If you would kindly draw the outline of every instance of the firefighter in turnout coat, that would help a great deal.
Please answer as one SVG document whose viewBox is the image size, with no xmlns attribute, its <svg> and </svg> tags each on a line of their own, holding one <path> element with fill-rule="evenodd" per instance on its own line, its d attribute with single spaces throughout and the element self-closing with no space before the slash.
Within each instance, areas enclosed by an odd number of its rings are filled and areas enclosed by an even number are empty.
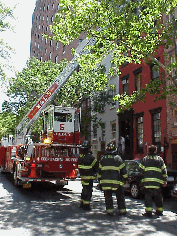
<svg viewBox="0 0 177 236">
<path fill-rule="evenodd" d="M 106 210 L 108 215 L 114 215 L 114 210 L 112 194 L 115 193 L 117 199 L 117 203 L 119 211 L 119 215 L 126 215 L 126 210 L 124 193 L 124 189 L 123 187 L 124 183 L 128 177 L 125 166 L 125 164 L 122 159 L 118 154 L 117 156 L 117 149 L 114 143 L 113 142 L 109 142 L 106 147 L 106 152 L 104 156 L 103 155 L 99 163 L 99 168 L 98 177 L 103 191 L 104 191 Z"/>
<path fill-rule="evenodd" d="M 81 198 L 81 203 L 80 207 L 81 207 L 85 210 L 89 210 L 91 209 L 90 204 L 92 195 L 93 181 L 96 177 L 96 173 L 98 172 L 98 163 L 96 158 L 91 154 L 90 149 L 91 145 L 90 145 L 89 141 L 85 140 L 82 145 L 81 148 L 81 153 L 79 156 L 78 162 L 78 166 L 81 178 L 82 189 Z"/>
<path fill-rule="evenodd" d="M 155 214 L 159 216 L 159 215 L 163 215 L 163 203 L 162 192 L 161 187 L 167 185 L 167 171 L 166 166 L 162 158 L 156 154 L 157 150 L 157 146 L 152 145 L 148 147 L 148 154 L 145 158 L 144 156 L 142 163 L 141 162 L 140 167 L 142 170 L 143 176 L 142 183 L 145 189 L 145 213 L 143 213 L 144 216 L 151 217 L 152 215 L 153 207 L 153 203 L 152 199 L 154 195 L 155 206 L 156 204 L 156 210 Z"/>
</svg>

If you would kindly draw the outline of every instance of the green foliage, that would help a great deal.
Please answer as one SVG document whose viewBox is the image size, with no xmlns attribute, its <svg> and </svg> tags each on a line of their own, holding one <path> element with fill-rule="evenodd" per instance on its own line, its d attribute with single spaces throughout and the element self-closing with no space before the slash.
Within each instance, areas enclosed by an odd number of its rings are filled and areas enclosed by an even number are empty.
<svg viewBox="0 0 177 236">
<path fill-rule="evenodd" d="M 149 57 L 162 43 L 167 49 L 170 45 L 174 45 L 174 39 L 175 25 L 171 22 L 166 22 L 162 20 L 162 15 L 165 14 L 174 13 L 174 9 L 177 4 L 177 0 L 143 0 L 139 1 L 115 0 L 96 1 L 88 0 L 60 0 L 60 8 L 58 12 L 55 16 L 54 24 L 50 25 L 50 29 L 52 30 L 52 36 L 45 35 L 46 39 L 48 37 L 61 42 L 65 45 L 80 37 L 81 33 L 87 35 L 88 38 L 95 37 L 96 39 L 96 45 L 87 47 L 92 52 L 79 58 L 79 63 L 82 69 L 82 76 L 85 77 L 89 70 L 93 71 L 97 66 L 110 52 L 113 56 L 112 62 L 114 66 L 110 71 L 110 76 L 113 76 L 114 73 L 119 74 L 119 68 L 124 62 L 133 63 L 141 63 L 142 59 L 147 62 L 149 61 Z M 145 101 L 146 92 L 152 95 L 156 94 L 155 101 L 159 99 L 164 99 L 169 91 L 164 85 L 164 82 L 160 83 L 157 80 L 155 83 L 151 83 L 145 88 L 143 93 L 139 94 L 137 92 L 133 92 L 129 97 L 126 95 L 119 95 L 114 99 L 119 100 L 120 98 L 119 104 L 126 109 L 130 107 L 139 100 Z M 177 68 L 176 61 L 165 69 L 169 74 L 172 68 Z"/>
<path fill-rule="evenodd" d="M 29 59 L 25 68 L 23 68 L 22 72 L 17 72 L 15 77 L 9 80 L 9 88 L 7 94 L 10 100 L 3 103 L 2 107 L 3 113 L 13 114 L 16 118 L 16 122 L 8 127 L 14 126 L 11 128 L 14 129 L 20 121 L 28 112 L 38 100 L 45 92 L 46 90 L 51 84 L 57 78 L 59 74 L 67 64 L 67 60 L 65 59 L 60 62 L 60 64 L 56 64 L 50 61 L 42 62 L 34 57 Z M 73 73 L 68 80 L 55 97 L 53 103 L 56 105 L 71 106 L 76 105 L 74 106 L 80 107 L 84 99 L 91 98 L 94 92 L 104 91 L 106 88 L 108 83 L 108 79 L 106 75 L 102 72 L 102 67 L 98 66 L 95 70 L 88 70 L 87 73 L 83 73 L 83 69 Z M 33 128 L 33 135 L 39 133 L 42 129 L 41 123 L 42 124 L 41 120 L 36 122 L 35 126 Z M 88 115 L 85 116 L 88 118 Z"/>
<path fill-rule="evenodd" d="M 12 52 L 13 50 L 10 46 L 6 44 L 2 38 L 0 40 L 0 55 L 1 59 L 0 66 L 0 75 L 1 79 L 0 84 L 3 85 L 1 84 L 5 81 L 6 77 L 5 72 L 4 74 L 4 69 L 5 67 L 9 67 L 8 62 L 8 60 L 10 56 L 9 52 Z M 4 4 L 0 2 L 0 27 L 1 37 L 3 37 L 3 32 L 7 30 L 12 30 L 13 28 L 9 22 L 7 20 L 10 16 L 10 18 L 14 18 L 13 13 L 14 8 L 10 8 L 5 6 Z"/>
<path fill-rule="evenodd" d="M 96 45 L 91 47 L 92 53 L 85 56 L 80 61 L 82 67 L 95 67 L 97 63 L 101 62 L 103 58 L 111 52 L 113 52 L 113 61 L 117 68 L 125 61 L 139 63 L 141 58 L 143 58 L 152 53 L 163 40 L 164 29 L 163 24 L 154 24 L 161 19 L 162 13 L 169 13 L 176 5 L 177 1 L 145 0 L 138 1 L 114 0 L 110 1 L 74 0 L 70 1 L 66 0 L 60 0 L 60 10 L 55 16 L 54 24 L 50 26 L 53 34 L 52 38 L 57 41 L 61 42 L 65 45 L 71 43 L 75 38 L 79 38 L 80 34 L 87 32 L 87 38 L 95 37 L 97 41 Z M 125 53 L 130 52 L 129 55 L 125 55 Z"/>
</svg>

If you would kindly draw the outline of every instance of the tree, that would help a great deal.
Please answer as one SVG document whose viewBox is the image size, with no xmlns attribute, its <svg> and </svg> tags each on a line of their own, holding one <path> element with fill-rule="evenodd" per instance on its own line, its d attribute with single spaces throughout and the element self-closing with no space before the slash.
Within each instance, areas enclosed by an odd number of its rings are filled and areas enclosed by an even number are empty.
<svg viewBox="0 0 177 236">
<path fill-rule="evenodd" d="M 13 11 L 15 7 L 13 9 L 5 6 L 4 4 L 0 2 L 0 31 L 2 36 L 3 36 L 3 32 L 7 30 L 12 30 L 13 28 L 9 22 L 8 23 L 8 18 L 14 18 L 13 13 Z M 13 50 L 10 46 L 5 43 L 3 39 L 0 39 L 0 59 L 1 57 L 0 69 L 1 83 L 3 82 L 5 78 L 4 67 L 8 66 L 7 62 L 10 55 L 9 52 L 12 52 Z"/>
<path fill-rule="evenodd" d="M 176 27 L 176 21 L 168 22 L 162 20 L 162 15 L 167 14 L 174 13 L 177 4 L 177 0 L 137 0 L 133 1 L 127 0 L 106 0 L 102 1 L 82 0 L 60 0 L 60 8 L 58 12 L 55 16 L 54 24 L 49 25 L 53 35 L 45 35 L 45 37 L 52 38 L 63 43 L 64 45 L 68 44 L 75 39 L 79 38 L 81 33 L 85 33 L 88 38 L 93 37 L 96 39 L 96 45 L 87 47 L 92 52 L 79 58 L 79 62 L 82 69 L 82 73 L 86 75 L 89 69 L 94 70 L 108 54 L 112 54 L 113 56 L 112 62 L 115 68 L 110 70 L 111 77 L 115 72 L 119 75 L 119 68 L 121 64 L 125 62 L 132 63 L 139 63 L 143 60 L 147 62 L 151 60 L 155 63 L 164 68 L 168 75 L 168 79 L 173 81 L 175 87 L 169 87 L 165 85 L 165 81 L 163 80 L 148 84 L 146 86 L 141 93 L 135 92 L 129 96 L 125 94 L 116 96 L 115 99 L 120 101 L 120 111 L 130 108 L 133 104 L 139 100 L 145 100 L 146 94 L 148 92 L 156 91 L 157 96 L 156 99 L 162 99 L 171 94 L 176 94 L 177 84 L 175 80 L 170 76 L 170 72 L 177 67 L 177 60 L 168 66 L 160 64 L 152 55 L 157 50 L 159 45 L 164 45 L 167 49 L 170 45 L 174 45 L 174 39 L 176 39 L 175 31 Z"/>
<path fill-rule="evenodd" d="M 66 59 L 61 61 L 60 64 L 56 64 L 50 61 L 42 62 L 34 57 L 29 59 L 25 68 L 23 68 L 22 72 L 17 72 L 14 78 L 11 78 L 9 82 L 9 89 L 7 90 L 7 94 L 9 98 L 9 101 L 5 101 L 2 106 L 2 113 L 0 116 L 3 127 L 6 127 L 6 133 L 9 134 L 11 133 L 7 132 L 11 130 L 15 131 L 15 128 L 21 120 L 28 112 L 43 94 L 50 85 L 57 77 L 66 65 L 68 63 Z M 53 100 L 53 104 L 57 105 L 70 106 L 80 107 L 84 99 L 90 98 L 93 96 L 93 92 L 98 91 L 104 91 L 107 86 L 107 79 L 106 75 L 103 75 L 102 68 L 101 66 L 93 70 L 89 70 L 89 74 L 86 75 L 80 70 L 72 74 L 64 86 L 60 90 Z M 33 128 L 33 134 L 37 135 L 42 129 L 42 121 L 40 117 Z M 8 117 L 12 116 L 16 120 L 11 123 L 7 122 L 7 119 L 3 120 L 4 114 Z M 93 87 L 94 90 L 89 88 Z"/>
</svg>

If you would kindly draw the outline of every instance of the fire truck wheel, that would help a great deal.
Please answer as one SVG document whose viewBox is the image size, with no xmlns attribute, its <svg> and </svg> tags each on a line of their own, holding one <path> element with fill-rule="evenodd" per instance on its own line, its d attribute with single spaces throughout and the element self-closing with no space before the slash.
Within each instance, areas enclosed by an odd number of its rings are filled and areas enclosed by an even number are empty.
<svg viewBox="0 0 177 236">
<path fill-rule="evenodd" d="M 14 185 L 18 187 L 19 186 L 19 182 L 20 182 L 18 178 L 17 177 L 17 166 L 15 166 L 13 175 Z"/>
<path fill-rule="evenodd" d="M 65 185 L 55 185 L 55 190 L 63 190 L 63 189 Z"/>
</svg>

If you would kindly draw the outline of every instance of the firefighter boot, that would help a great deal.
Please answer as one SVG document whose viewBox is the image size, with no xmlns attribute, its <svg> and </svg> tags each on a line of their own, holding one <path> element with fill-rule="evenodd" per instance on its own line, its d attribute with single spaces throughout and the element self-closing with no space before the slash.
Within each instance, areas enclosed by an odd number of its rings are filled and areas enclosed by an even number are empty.
<svg viewBox="0 0 177 236">
<path fill-rule="evenodd" d="M 81 207 L 85 210 L 90 211 L 91 209 L 91 208 L 89 204 L 83 204 L 83 207 Z"/>
</svg>

